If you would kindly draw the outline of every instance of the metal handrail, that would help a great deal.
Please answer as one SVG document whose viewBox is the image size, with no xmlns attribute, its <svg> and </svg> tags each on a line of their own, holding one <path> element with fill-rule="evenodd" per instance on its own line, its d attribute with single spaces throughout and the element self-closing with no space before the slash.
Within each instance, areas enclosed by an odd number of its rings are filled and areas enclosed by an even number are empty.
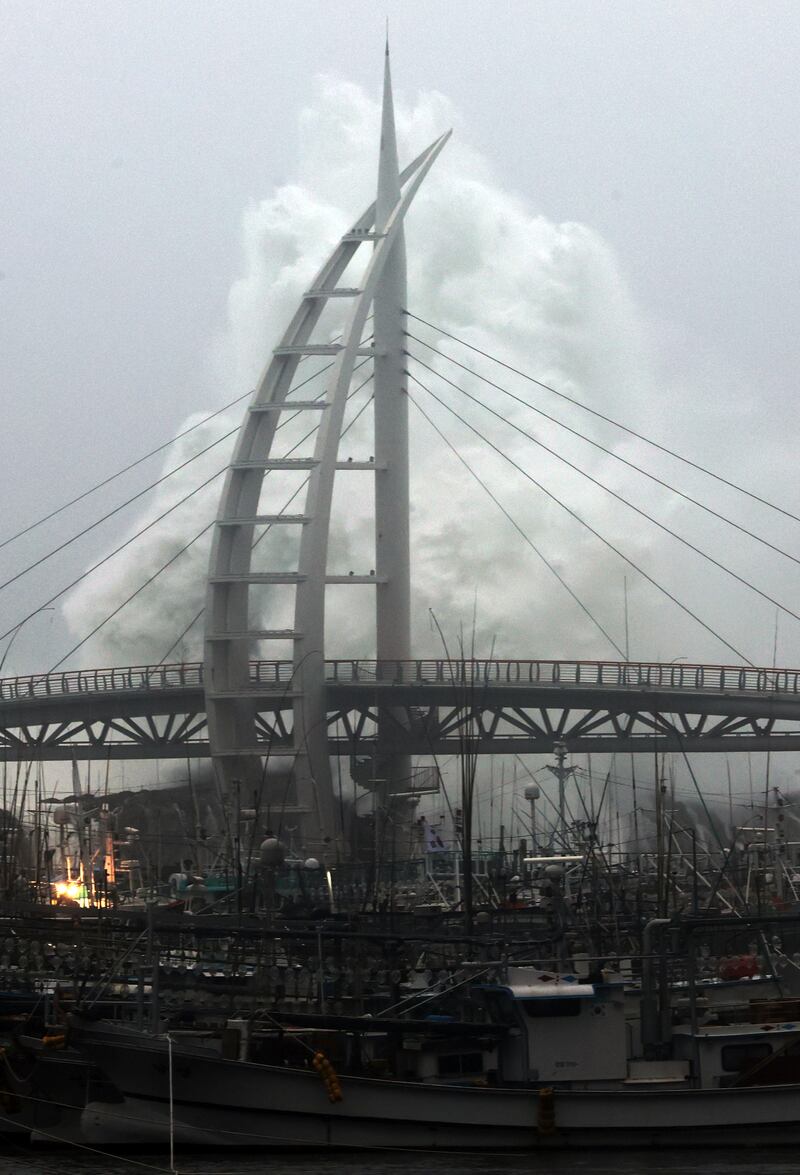
<svg viewBox="0 0 800 1175">
<path fill-rule="evenodd" d="M 437 658 L 398 662 L 358 661 L 343 660 L 326 662 L 328 680 L 337 682 L 395 684 L 439 684 L 481 686 L 492 684 L 576 685 L 606 688 L 673 689 L 709 692 L 800 693 L 800 670 L 682 663 L 593 661 L 575 660 L 473 659 L 465 660 Z"/>
<path fill-rule="evenodd" d="M 800 670 L 679 663 L 520 659 L 457 659 L 436 658 L 401 661 L 383 661 L 352 659 L 326 661 L 326 679 L 332 683 L 369 685 L 430 684 L 477 687 L 526 684 L 631 689 L 674 689 L 711 693 L 800 694 Z M 84 694 L 146 692 L 203 687 L 203 662 L 66 671 L 0 679 L 0 701 L 20 701 L 29 699 Z M 250 677 L 252 685 L 278 687 L 291 685 L 294 672 L 292 661 L 258 661 L 250 663 Z"/>
</svg>

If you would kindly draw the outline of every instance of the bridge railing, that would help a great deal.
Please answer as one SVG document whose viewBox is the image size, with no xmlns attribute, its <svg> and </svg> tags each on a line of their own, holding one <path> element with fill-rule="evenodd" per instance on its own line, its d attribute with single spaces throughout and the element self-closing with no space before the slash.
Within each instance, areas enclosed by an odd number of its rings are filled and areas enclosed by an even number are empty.
<svg viewBox="0 0 800 1175">
<path fill-rule="evenodd" d="M 497 659 L 472 659 L 466 660 L 426 659 L 379 662 L 360 660 L 327 661 L 327 676 L 329 681 L 341 682 L 415 684 L 445 684 L 475 688 L 487 685 L 517 684 L 574 685 L 597 686 L 603 688 L 680 689 L 712 691 L 800 693 L 800 670 L 705 665 L 671 662 L 667 663 Z"/>
<path fill-rule="evenodd" d="M 9 701 L 56 696 L 138 691 L 167 690 L 203 686 L 202 662 L 170 665 L 123 667 L 70 671 L 0 679 L 0 700 Z"/>
<path fill-rule="evenodd" d="M 443 684 L 476 690 L 489 685 L 573 685 L 604 688 L 665 689 L 718 692 L 800 694 L 800 670 L 678 663 L 499 659 L 452 660 L 442 658 L 401 661 L 381 661 L 358 659 L 327 660 L 326 677 L 330 683 L 387 684 Z M 203 663 L 195 663 L 82 670 L 0 679 L 0 701 L 83 695 L 203 688 Z M 250 677 L 253 687 L 284 688 L 291 685 L 294 674 L 292 661 L 251 661 Z"/>
</svg>

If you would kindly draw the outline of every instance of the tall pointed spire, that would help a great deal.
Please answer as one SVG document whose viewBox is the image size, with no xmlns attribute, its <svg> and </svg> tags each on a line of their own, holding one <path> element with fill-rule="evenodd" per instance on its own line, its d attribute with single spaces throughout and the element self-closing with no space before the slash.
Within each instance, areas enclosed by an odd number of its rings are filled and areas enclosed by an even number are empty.
<svg viewBox="0 0 800 1175">
<path fill-rule="evenodd" d="M 376 230 L 382 231 L 389 216 L 400 196 L 399 166 L 395 125 L 387 25 L 387 36 L 386 41 L 380 148 L 376 213 Z"/>
<path fill-rule="evenodd" d="M 347 403 L 357 359 L 363 352 L 371 307 L 375 440 L 371 473 L 375 489 L 375 574 L 347 580 L 369 584 L 376 592 L 376 648 L 379 659 L 396 663 L 410 659 L 409 497 L 408 492 L 408 398 L 405 385 L 404 318 L 407 301 L 403 222 L 406 214 L 448 136 L 440 136 L 405 169 L 400 197 L 391 84 L 387 58 L 380 175 L 383 228 L 372 233 L 376 213 L 372 202 L 332 251 L 302 298 L 255 392 L 243 422 L 221 496 L 208 570 L 204 671 L 210 750 L 223 795 L 244 783 L 278 811 L 305 810 L 303 839 L 310 847 L 328 853 L 337 825 L 331 769 L 325 647 L 326 586 L 344 577 L 328 577 L 331 520 Z M 317 426 L 302 515 L 280 517 L 300 531 L 294 570 L 287 571 L 278 549 L 265 556 L 269 572 L 254 569 L 253 554 L 259 504 L 280 503 L 267 475 L 273 467 L 279 412 L 309 405 L 287 398 L 300 359 L 320 349 L 313 340 L 330 298 L 352 298 L 326 393 L 326 410 Z M 292 641 L 292 730 L 286 741 L 289 773 L 270 782 L 263 766 L 269 747 L 257 726 L 249 657 L 254 644 L 277 642 L 279 651 Z M 384 825 L 396 830 L 398 809 L 390 813 L 386 793 L 407 791 L 411 772 L 407 755 L 398 750 L 398 723 L 408 722 L 405 710 L 379 713 L 374 780 L 384 790 L 374 809 Z M 274 604 L 263 617 L 250 588 L 267 580 L 295 588 L 294 628 L 252 628 L 271 619 Z M 362 288 L 340 285 L 358 248 L 374 238 L 376 249 L 354 276 Z M 376 844 L 387 846 L 378 827 Z"/>
<path fill-rule="evenodd" d="M 379 661 L 406 661 L 411 657 L 408 408 L 405 369 L 404 311 L 407 304 L 405 240 L 401 228 L 387 257 L 373 299 L 373 333 L 374 346 L 373 377 L 376 474 L 375 478 L 376 576 L 376 656 Z M 401 192 L 388 40 L 387 34 L 375 226 L 377 233 L 385 232 L 389 219 L 401 200 Z M 410 758 L 398 754 L 394 742 L 398 723 L 406 721 L 402 714 L 381 715 L 378 725 L 376 776 L 384 780 L 383 791 L 376 801 L 382 822 L 388 819 L 387 794 L 407 788 L 411 773 Z"/>
</svg>

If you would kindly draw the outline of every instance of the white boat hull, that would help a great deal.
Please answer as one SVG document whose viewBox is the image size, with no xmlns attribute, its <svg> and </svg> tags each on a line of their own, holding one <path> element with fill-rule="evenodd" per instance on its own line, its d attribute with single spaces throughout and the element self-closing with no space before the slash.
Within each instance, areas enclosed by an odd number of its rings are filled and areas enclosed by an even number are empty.
<svg viewBox="0 0 800 1175">
<path fill-rule="evenodd" d="M 620 1088 L 598 1091 L 555 1090 L 552 1129 L 538 1090 L 437 1085 L 341 1076 L 342 1102 L 331 1104 L 321 1079 L 312 1071 L 230 1061 L 199 1050 L 174 1053 L 173 1062 L 172 1129 L 176 1145 L 308 1150 L 393 1148 L 486 1150 L 594 1146 L 669 1146 L 739 1144 L 765 1145 L 800 1143 L 800 1085 L 713 1090 Z M 110 1041 L 91 1044 L 92 1059 L 113 1078 L 124 1098 L 120 1103 L 89 1102 L 82 1116 L 83 1135 L 90 1145 L 107 1146 L 169 1142 L 170 1106 L 167 1056 L 163 1041 L 125 1043 Z"/>
</svg>

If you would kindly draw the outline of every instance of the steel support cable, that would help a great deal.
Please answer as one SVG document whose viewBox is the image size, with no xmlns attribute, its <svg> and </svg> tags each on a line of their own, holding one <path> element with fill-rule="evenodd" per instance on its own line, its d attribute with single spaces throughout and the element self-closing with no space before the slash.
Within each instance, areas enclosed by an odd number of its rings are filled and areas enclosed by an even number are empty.
<svg viewBox="0 0 800 1175">
<path fill-rule="evenodd" d="M 113 618 L 117 615 L 197 541 L 214 525 L 216 519 L 213 519 L 163 564 L 116 608 L 101 621 L 96 627 L 59 659 L 47 672 L 52 672 L 82 647 Z M 313 435 L 318 426 L 316 424 L 305 436 L 299 439 L 296 443 L 284 456 L 288 456 Z M 286 509 L 302 490 L 309 480 L 307 476 L 282 507 L 282 511 Z M 357 420 L 370 401 L 368 399 L 351 422 L 348 428 Z M 361 390 L 372 377 L 371 374 L 355 391 L 351 392 L 349 398 Z M 254 549 L 271 528 L 271 523 L 254 543 Z M 192 626 L 191 624 L 181 635 L 175 643 L 179 643 Z M 202 610 L 192 623 L 202 614 Z M 217 471 L 216 477 L 223 471 Z M 163 663 L 164 657 L 159 664 Z"/>
<path fill-rule="evenodd" d="M 800 559 L 699 500 L 586 435 L 547 412 L 434 347 L 429 343 L 406 331 L 405 335 L 456 366 L 466 373 L 475 377 L 521 405 L 529 409 L 622 464 L 633 470 L 743 534 L 796 564 L 800 566 Z M 430 371 L 440 374 L 417 358 L 416 360 Z"/>
<path fill-rule="evenodd" d="M 211 420 L 253 395 L 252 389 L 248 391 L 179 433 L 175 436 L 83 492 L 13 535 L 0 542 L 1 549 L 78 503 L 177 442 Z M 305 386 L 319 375 L 332 367 L 333 363 L 326 365 L 290 390 L 296 391 Z M 226 438 L 221 436 L 220 441 Z"/>
<path fill-rule="evenodd" d="M 226 440 L 238 432 L 241 426 L 237 425 L 183 462 L 169 471 L 105 514 L 0 584 L 0 592 L 44 563 L 132 504 Z M 301 413 L 300 409 L 276 426 L 276 431 L 292 422 Z M 308 383 L 334 364 L 329 364 L 303 382 Z M 319 400 L 326 394 L 323 390 L 314 400 Z M 290 390 L 299 390 L 303 383 Z M 367 357 L 360 366 L 369 361 Z M 187 435 L 184 431 L 180 436 Z"/>
<path fill-rule="evenodd" d="M 554 457 L 565 465 L 627 507 L 721 571 L 789 616 L 800 622 L 800 615 L 787 606 L 765 592 L 727 566 L 620 494 L 545 443 L 431 367 L 409 352 L 404 352 L 427 370 L 457 390 L 465 397 L 495 417 L 500 421 Z"/>
<path fill-rule="evenodd" d="M 203 615 L 206 607 L 202 607 L 178 636 L 170 647 L 156 664 L 163 665 Z M 294 492 L 283 504 L 281 512 L 285 511 L 308 483 L 309 478 L 305 478 Z M 257 544 L 266 534 L 271 527 L 268 527 L 253 544 L 251 549 L 254 549 Z M 211 527 L 216 520 L 212 520 L 204 529 L 202 534 Z"/>
<path fill-rule="evenodd" d="M 500 510 L 522 538 L 555 577 L 581 610 L 620 656 L 622 660 L 626 660 L 624 652 L 589 609 L 568 584 L 556 568 L 548 559 L 468 462 L 418 402 L 414 396 L 409 393 L 409 399 L 441 439 Z"/>
<path fill-rule="evenodd" d="M 206 607 L 202 607 L 196 614 L 159 661 L 159 665 L 165 663 L 169 657 L 203 615 Z M 354 424 L 372 400 L 371 395 L 343 430 L 341 436 L 345 435 Z M 286 509 L 307 483 L 308 478 L 302 483 L 283 506 L 282 510 Z M 348 395 L 348 400 L 364 387 L 372 377 L 371 373 L 355 390 Z M 254 542 L 252 548 L 253 550 L 270 531 L 271 523 Z"/>
<path fill-rule="evenodd" d="M 753 662 L 675 596 L 575 511 L 549 490 L 455 410 L 412 374 L 408 372 L 409 377 L 420 387 L 486 444 L 511 465 L 551 500 L 585 528 L 605 546 L 614 553 L 738 658 L 749 666 L 754 666 Z"/>
<path fill-rule="evenodd" d="M 51 674 L 84 645 L 148 586 L 208 531 L 214 525 L 213 519 L 164 563 L 124 601 L 110 613 L 84 637 L 47 670 Z M 225 470 L 220 470 L 214 477 L 218 477 Z"/>
<path fill-rule="evenodd" d="M 206 487 L 228 469 L 227 465 L 217 471 L 202 483 L 197 486 L 142 528 L 67 585 L 37 607 L 15 624 L 8 630 L 0 635 L 0 640 L 4 639 L 32 617 L 57 600 L 101 567 L 151 529 L 184 503 Z"/>
<path fill-rule="evenodd" d="M 141 457 L 47 514 L 8 538 L 0 542 L 1 549 L 64 511 L 169 447 L 177 441 L 254 394 L 252 388 L 236 398 Z M 288 395 L 306 386 L 316 378 L 333 367 L 335 361 L 331 361 L 291 388 L 287 391 Z M 276 430 L 296 418 L 297 413 L 277 426 Z M 298 366 L 312 356 L 304 355 L 298 361 Z M 341 333 L 331 339 L 332 344 L 342 338 Z M 369 323 L 374 316 L 370 314 L 365 321 Z"/>
<path fill-rule="evenodd" d="M 94 572 L 161 521 L 190 498 L 203 489 L 228 469 L 227 465 L 202 483 L 176 502 L 160 515 L 142 528 L 123 543 L 112 551 L 65 587 L 26 616 L 5 633 L 0 635 L 0 641 L 19 628 L 33 616 L 48 606 Z M 290 453 L 294 451 L 311 436 L 318 426 L 317 424 L 288 451 Z M 187 546 L 191 546 L 211 525 L 211 523 L 193 538 Z M 324 392 L 317 396 L 316 400 L 321 399 L 326 393 Z M 359 367 L 370 361 L 367 357 L 362 362 Z M 298 410 L 290 420 L 300 414 Z M 165 564 L 163 570 L 170 564 Z M 360 387 L 364 386 L 363 382 Z"/>
<path fill-rule="evenodd" d="M 0 591 L 8 587 L 87 534 L 166 481 L 175 474 L 184 469 L 238 431 L 238 427 L 231 430 L 143 489 L 124 502 L 78 532 L 23 569 L 0 584 Z"/>
<path fill-rule="evenodd" d="M 461 345 L 573 405 L 613 426 L 720 483 L 781 514 L 799 523 L 799 516 L 772 502 L 696 462 L 648 437 L 544 382 L 469 343 L 464 340 L 416 315 L 405 309 L 404 313 L 409 317 Z"/>
</svg>

